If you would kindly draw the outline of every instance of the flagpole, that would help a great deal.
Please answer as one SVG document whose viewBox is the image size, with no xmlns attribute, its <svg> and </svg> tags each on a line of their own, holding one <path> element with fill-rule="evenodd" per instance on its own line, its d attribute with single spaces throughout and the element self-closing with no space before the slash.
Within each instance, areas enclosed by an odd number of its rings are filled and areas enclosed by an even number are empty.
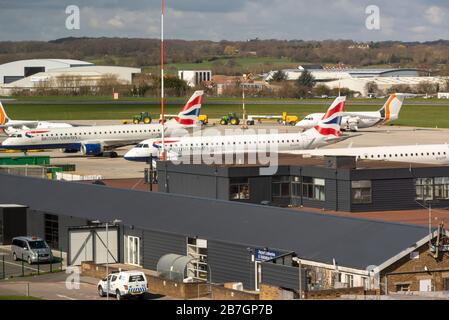
<svg viewBox="0 0 449 320">
<path fill-rule="evenodd" d="M 162 154 L 161 158 L 163 162 L 165 159 L 165 131 L 164 133 L 165 125 L 165 103 L 164 80 L 164 14 L 165 0 L 161 0 L 161 118 L 162 132 L 161 136 L 162 144 Z"/>
</svg>

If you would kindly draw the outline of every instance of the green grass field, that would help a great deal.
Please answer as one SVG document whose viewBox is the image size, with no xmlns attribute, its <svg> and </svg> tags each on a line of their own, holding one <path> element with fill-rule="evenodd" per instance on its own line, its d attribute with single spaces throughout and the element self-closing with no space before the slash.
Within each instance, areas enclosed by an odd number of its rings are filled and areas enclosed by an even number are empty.
<svg viewBox="0 0 449 320">
<path fill-rule="evenodd" d="M 137 114 L 143 111 L 148 111 L 155 118 L 159 116 L 160 112 L 160 107 L 156 104 L 151 105 L 123 104 L 93 104 L 86 103 L 80 104 L 73 103 L 69 104 L 58 103 L 52 104 L 12 104 L 4 103 L 6 109 L 10 117 L 14 119 L 29 120 L 64 120 L 68 121 L 77 120 L 92 120 L 115 119 L 123 120 L 131 119 L 133 115 Z M 402 110 L 399 120 L 393 123 L 394 125 L 449 128 L 449 105 L 424 105 L 414 104 L 412 105 L 405 105 Z M 269 103 L 261 105 L 257 105 L 249 103 L 246 107 L 248 114 L 280 114 L 285 111 L 292 115 L 297 115 L 303 117 L 311 113 L 318 112 L 325 112 L 330 101 L 323 101 L 323 105 L 306 105 L 298 101 L 294 104 L 283 104 Z M 236 112 L 241 114 L 241 105 L 237 104 L 209 104 L 203 103 L 202 113 L 208 115 L 211 119 L 220 117 L 230 112 Z M 384 101 L 379 101 L 378 105 L 349 104 L 346 108 L 347 111 L 373 111 L 378 110 Z M 166 114 L 176 114 L 182 106 L 182 103 L 166 105 Z"/>
<path fill-rule="evenodd" d="M 224 65 L 230 60 L 232 60 L 246 72 L 256 69 L 260 69 L 266 72 L 270 71 L 278 67 L 287 68 L 295 68 L 302 63 L 292 61 L 286 58 L 258 57 L 223 57 L 212 61 L 206 60 L 199 63 L 180 63 L 166 64 L 165 69 L 168 74 L 177 74 L 177 70 L 188 70 L 211 69 L 215 63 L 220 63 Z M 143 68 L 144 72 L 148 72 L 158 74 L 161 67 L 157 65 L 155 66 L 148 66 Z"/>
</svg>

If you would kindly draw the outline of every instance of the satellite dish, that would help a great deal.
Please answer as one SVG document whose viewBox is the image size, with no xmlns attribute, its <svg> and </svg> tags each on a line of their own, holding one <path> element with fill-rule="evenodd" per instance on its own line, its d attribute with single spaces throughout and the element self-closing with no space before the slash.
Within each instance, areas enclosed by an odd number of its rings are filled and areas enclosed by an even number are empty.
<svg viewBox="0 0 449 320">
<path fill-rule="evenodd" d="M 369 265 L 366 269 L 366 271 L 371 272 L 372 272 L 379 266 L 375 265 Z"/>
</svg>

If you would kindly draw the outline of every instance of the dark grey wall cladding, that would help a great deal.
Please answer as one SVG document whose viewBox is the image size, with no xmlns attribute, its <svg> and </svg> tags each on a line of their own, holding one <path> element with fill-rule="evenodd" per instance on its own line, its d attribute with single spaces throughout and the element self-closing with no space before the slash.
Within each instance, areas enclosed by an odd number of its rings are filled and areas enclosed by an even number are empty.
<svg viewBox="0 0 449 320">
<path fill-rule="evenodd" d="M 268 247 L 297 252 L 305 259 L 329 263 L 335 258 L 340 265 L 365 268 L 369 265 L 378 265 L 427 235 L 428 231 L 425 227 L 412 226 L 310 213 L 272 207 L 160 193 L 156 193 L 119 189 L 81 183 L 49 181 L 48 180 L 0 174 L 0 203 L 5 203 L 25 205 L 35 210 L 91 220 L 110 221 L 119 218 L 124 224 L 147 230 L 154 230 L 174 234 L 194 236 L 204 239 L 263 247 Z M 317 237 L 317 230 L 320 230 L 320 241 L 309 241 Z M 323 247 L 323 242 L 329 245 Z"/>
<path fill-rule="evenodd" d="M 3 208 L 3 213 L 4 233 L 3 235 L 5 244 L 10 244 L 12 239 L 17 236 L 27 236 L 27 208 L 16 208 L 12 207 L 10 208 Z"/>
<path fill-rule="evenodd" d="M 271 177 L 259 177 L 255 178 L 250 178 L 249 181 L 250 197 L 250 201 L 253 203 L 259 204 L 263 201 L 271 201 L 272 197 L 271 184 Z"/>
<path fill-rule="evenodd" d="M 159 259 L 163 256 L 167 254 L 173 254 L 186 255 L 187 251 L 187 240 L 186 236 L 165 233 L 149 231 L 144 231 L 143 236 L 143 267 L 152 270 L 156 270 Z"/>
<path fill-rule="evenodd" d="M 27 227 L 28 235 L 40 237 L 40 238 L 45 239 L 45 226 L 44 213 L 34 210 L 28 209 L 27 214 Z M 59 216 L 58 219 L 60 219 Z"/>
<path fill-rule="evenodd" d="M 277 264 L 271 263 L 261 263 L 262 271 L 262 278 L 261 283 L 264 284 L 271 285 L 283 288 L 295 290 L 297 291 L 299 288 L 299 268 Z M 306 270 L 302 269 L 302 281 L 301 286 L 303 291 L 306 291 L 306 282 L 305 271 Z"/>
<path fill-rule="evenodd" d="M 255 270 L 254 263 L 251 263 L 251 253 L 248 251 L 246 246 L 226 243 L 215 241 L 208 241 L 208 261 L 210 268 L 213 283 L 237 282 L 242 282 L 245 288 L 253 288 L 255 279 Z"/>
</svg>

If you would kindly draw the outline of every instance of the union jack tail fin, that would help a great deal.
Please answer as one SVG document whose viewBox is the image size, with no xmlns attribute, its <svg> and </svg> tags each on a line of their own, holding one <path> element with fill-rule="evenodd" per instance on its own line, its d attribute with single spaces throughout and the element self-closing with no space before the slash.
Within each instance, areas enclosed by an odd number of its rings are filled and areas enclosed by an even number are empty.
<svg viewBox="0 0 449 320">
<path fill-rule="evenodd" d="M 4 125 L 10 120 L 6 113 L 6 112 L 1 102 L 0 103 L 0 125 Z"/>
<path fill-rule="evenodd" d="M 180 124 L 186 126 L 191 126 L 196 124 L 198 120 L 198 116 L 200 115 L 201 108 L 204 91 L 196 91 L 191 97 L 181 111 L 180 111 L 176 120 Z"/>
<path fill-rule="evenodd" d="M 313 128 L 322 136 L 333 137 L 339 137 L 341 134 L 341 123 L 345 105 L 346 97 L 337 97 L 330 107 L 327 111 L 324 117 L 320 121 L 318 125 Z"/>
</svg>

